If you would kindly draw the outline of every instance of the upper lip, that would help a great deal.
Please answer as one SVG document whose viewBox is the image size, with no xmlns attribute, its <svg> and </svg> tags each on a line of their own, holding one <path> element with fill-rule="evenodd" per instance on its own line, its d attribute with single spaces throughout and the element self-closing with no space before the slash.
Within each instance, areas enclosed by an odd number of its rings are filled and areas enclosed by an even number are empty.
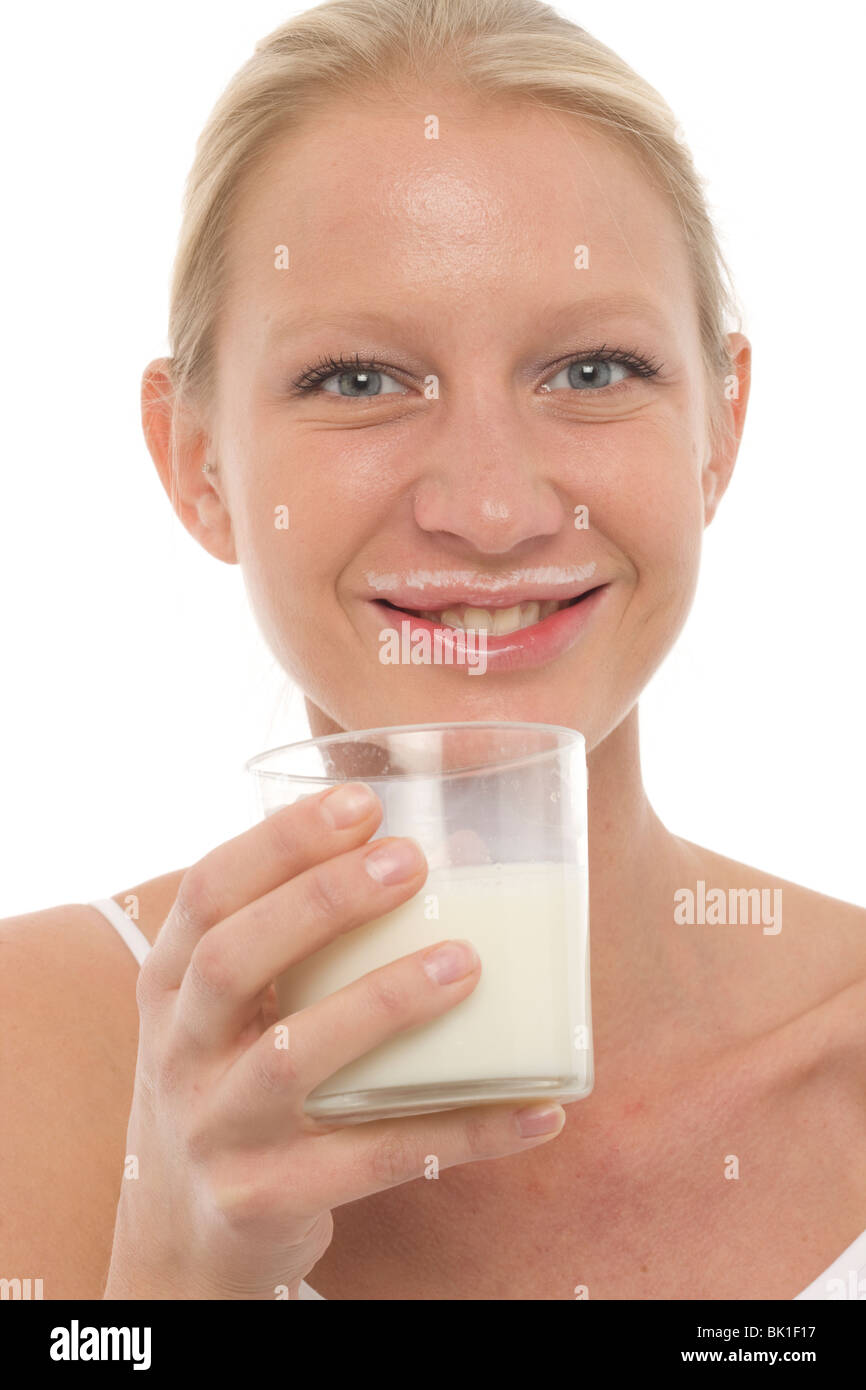
<svg viewBox="0 0 866 1390">
<path fill-rule="evenodd" d="M 380 587 L 366 595 L 370 599 L 386 601 L 396 607 L 413 611 L 439 611 L 462 604 L 492 611 L 534 601 L 541 602 L 548 600 L 567 601 L 583 595 L 600 586 L 604 582 L 594 573 L 581 582 L 536 584 L 527 583 L 511 585 L 492 591 L 463 584 L 448 585 Z"/>
</svg>

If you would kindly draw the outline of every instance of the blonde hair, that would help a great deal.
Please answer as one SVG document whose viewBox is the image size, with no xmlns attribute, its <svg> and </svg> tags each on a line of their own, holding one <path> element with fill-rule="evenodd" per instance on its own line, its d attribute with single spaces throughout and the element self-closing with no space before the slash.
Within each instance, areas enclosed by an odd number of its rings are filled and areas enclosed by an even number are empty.
<svg viewBox="0 0 866 1390">
<path fill-rule="evenodd" d="M 708 426 L 713 444 L 720 438 L 725 378 L 733 369 L 725 338 L 729 319 L 740 316 L 729 273 L 708 211 L 703 183 L 679 134 L 675 116 L 659 94 L 610 49 L 540 0 L 328 0 L 286 22 L 261 41 L 220 97 L 199 138 L 185 189 L 182 226 L 173 272 L 169 313 L 170 377 L 177 400 L 193 400 L 207 411 L 213 400 L 216 325 L 224 297 L 226 254 L 233 210 L 244 179 L 277 140 L 338 95 L 361 96 L 396 90 L 400 79 L 443 75 L 478 97 L 510 96 L 594 122 L 613 140 L 624 143 L 667 191 L 679 215 L 693 276 L 709 402 Z"/>
</svg>

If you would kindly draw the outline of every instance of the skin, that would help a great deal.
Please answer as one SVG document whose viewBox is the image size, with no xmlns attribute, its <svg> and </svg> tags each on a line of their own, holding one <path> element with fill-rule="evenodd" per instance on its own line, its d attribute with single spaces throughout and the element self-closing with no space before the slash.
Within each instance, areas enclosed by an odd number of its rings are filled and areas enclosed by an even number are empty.
<svg viewBox="0 0 866 1390">
<path fill-rule="evenodd" d="M 580 728 L 589 748 L 592 983 L 596 1086 L 552 1143 L 504 1158 L 452 1168 L 440 1183 L 410 1182 L 337 1208 L 334 1239 L 309 1280 L 327 1298 L 570 1298 L 584 1284 L 592 1297 L 792 1297 L 825 1268 L 866 1225 L 866 1174 L 853 1158 L 866 1139 L 863 1069 L 866 913 L 714 854 L 671 833 L 651 810 L 641 779 L 636 699 L 682 629 L 696 586 L 702 537 L 731 478 L 749 395 L 750 344 L 738 333 L 729 338 L 739 394 L 725 404 L 728 444 L 712 448 L 693 284 L 676 214 L 639 164 L 583 121 L 506 105 L 483 107 L 440 85 L 393 102 L 336 103 L 302 135 L 281 141 L 242 192 L 230 241 L 229 280 L 218 332 L 216 394 L 209 411 L 175 413 L 180 442 L 173 488 L 164 360 L 152 362 L 143 377 L 143 417 L 150 453 L 185 527 L 217 559 L 240 564 L 257 619 L 279 662 L 304 688 L 312 733 L 448 719 L 532 720 Z M 469 678 L 459 669 L 381 665 L 364 573 L 464 568 L 497 577 L 515 568 L 591 561 L 611 587 L 578 645 L 542 668 Z M 753 927 L 676 926 L 673 893 L 701 878 L 714 887 L 783 887 L 784 928 L 777 937 Z M 326 393 L 292 398 L 285 384 L 323 353 L 382 360 L 400 389 L 365 401 Z M 596 395 L 551 383 L 574 356 L 603 342 L 644 352 L 664 364 L 659 376 Z M 136 886 L 144 933 L 156 940 L 184 870 Z M 801 1222 L 778 1222 L 780 1184 Z M 603 307 L 615 296 L 644 302 L 644 313 Z M 426 113 L 440 114 L 440 140 L 422 138 Z M 289 246 L 291 270 L 275 271 L 272 247 Z M 590 270 L 573 268 L 574 245 L 590 247 Z M 574 505 L 589 506 L 590 530 L 573 528 Z M 79 917 L 82 941 L 111 929 Z M 289 506 L 289 530 L 273 526 L 274 507 Z M 724 1179 L 729 1154 L 739 1158 L 740 1180 Z M 428 375 L 439 378 L 438 400 L 422 394 Z M 755 1229 L 773 1237 L 754 1248 Z"/>
</svg>

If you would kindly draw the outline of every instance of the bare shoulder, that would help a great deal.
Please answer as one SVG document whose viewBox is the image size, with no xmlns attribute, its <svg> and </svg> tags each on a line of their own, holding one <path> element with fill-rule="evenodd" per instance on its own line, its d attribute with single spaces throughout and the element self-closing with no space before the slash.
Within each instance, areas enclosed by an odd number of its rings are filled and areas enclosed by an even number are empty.
<svg viewBox="0 0 866 1390">
<path fill-rule="evenodd" d="M 137 962 L 118 932 L 100 911 L 84 903 L 69 903 L 0 920 L 0 981 L 5 1009 L 20 1013 L 22 1026 L 36 1031 L 51 1024 L 51 1020 L 75 1021 L 76 1033 L 103 1036 L 109 1023 L 123 1024 L 129 1017 L 129 998 L 134 1006 Z M 184 871 L 180 870 L 141 883 L 114 896 L 152 945 L 170 909 Z"/>
<path fill-rule="evenodd" d="M 4 1018 L 4 1057 L 10 1057 L 9 1049 L 27 1042 L 30 1038 L 74 1026 L 76 1037 L 104 1035 L 106 1024 L 128 1014 L 123 1001 L 135 984 L 136 962 L 116 932 L 96 910 L 84 904 L 70 903 L 0 920 L 0 987 Z M 15 1018 L 16 1027 L 7 1026 Z"/>
<path fill-rule="evenodd" d="M 718 940 L 738 955 L 740 988 L 757 990 L 770 1004 L 777 999 L 779 1016 L 832 1019 L 850 1045 L 861 1050 L 863 1075 L 866 1080 L 866 908 L 809 888 L 680 839 L 691 880 L 689 906 L 707 922 L 717 921 Z M 716 917 L 710 916 L 711 893 L 715 893 Z"/>
<path fill-rule="evenodd" d="M 4 1117 L 0 1153 L 0 1273 L 9 1278 L 42 1278 L 45 1298 L 100 1298 L 110 1255 L 138 1044 L 138 1016 L 135 994 L 138 965 L 131 952 L 105 917 L 87 904 L 69 903 L 0 920 L 0 1113 Z M 142 931 L 153 941 L 172 902 L 161 912 L 171 882 L 183 872 L 137 885 Z"/>
<path fill-rule="evenodd" d="M 851 968 L 854 974 L 866 972 L 866 908 L 803 886 L 751 865 L 745 864 L 680 838 L 679 843 L 689 857 L 691 868 L 703 884 L 703 899 L 706 904 L 710 891 L 722 889 L 730 913 L 731 905 L 738 905 L 741 915 L 748 911 L 751 924 L 761 924 L 764 935 L 776 935 L 784 930 L 801 943 L 812 943 L 826 953 L 828 937 L 842 957 L 842 969 Z"/>
</svg>

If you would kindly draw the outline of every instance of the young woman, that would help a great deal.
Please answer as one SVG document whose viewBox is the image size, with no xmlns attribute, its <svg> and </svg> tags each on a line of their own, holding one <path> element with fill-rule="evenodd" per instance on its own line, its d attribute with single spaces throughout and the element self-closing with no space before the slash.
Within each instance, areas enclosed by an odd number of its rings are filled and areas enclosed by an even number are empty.
<svg viewBox="0 0 866 1390">
<path fill-rule="evenodd" d="M 403 902 L 424 884 L 424 856 L 399 836 L 368 844 L 381 818 L 378 803 L 356 786 L 300 801 L 187 866 L 90 903 L 52 908 L 2 923 L 2 1272 L 40 1275 L 46 1297 L 269 1299 L 277 1296 L 367 1299 L 778 1298 L 831 1296 L 831 1279 L 866 1276 L 866 913 L 686 842 L 659 822 L 641 785 L 637 698 L 681 630 L 695 590 L 702 536 L 732 475 L 749 393 L 749 342 L 727 325 L 733 303 L 698 177 L 663 100 L 605 46 L 534 0 L 331 0 L 272 33 L 229 85 L 202 135 L 191 174 L 170 305 L 171 356 L 146 367 L 142 397 L 147 446 L 182 524 L 213 557 L 241 566 L 258 622 L 281 666 L 304 689 L 312 734 L 439 720 L 531 720 L 581 729 L 589 753 L 594 1094 L 574 1107 L 483 1107 L 333 1129 L 304 1117 L 304 1096 L 338 1068 L 394 1034 L 461 1004 L 484 969 L 458 942 L 397 960 L 291 1019 L 289 1052 L 272 1047 L 273 978 L 339 935 Z M 399 610 L 489 631 L 487 669 L 382 664 L 378 638 Z M 728 891 L 781 890 L 784 927 L 682 925 L 674 904 L 700 882 Z M 439 1156 L 440 1180 L 421 1180 L 429 1153 Z M 137 925 L 121 910 L 134 894 Z"/>
</svg>

